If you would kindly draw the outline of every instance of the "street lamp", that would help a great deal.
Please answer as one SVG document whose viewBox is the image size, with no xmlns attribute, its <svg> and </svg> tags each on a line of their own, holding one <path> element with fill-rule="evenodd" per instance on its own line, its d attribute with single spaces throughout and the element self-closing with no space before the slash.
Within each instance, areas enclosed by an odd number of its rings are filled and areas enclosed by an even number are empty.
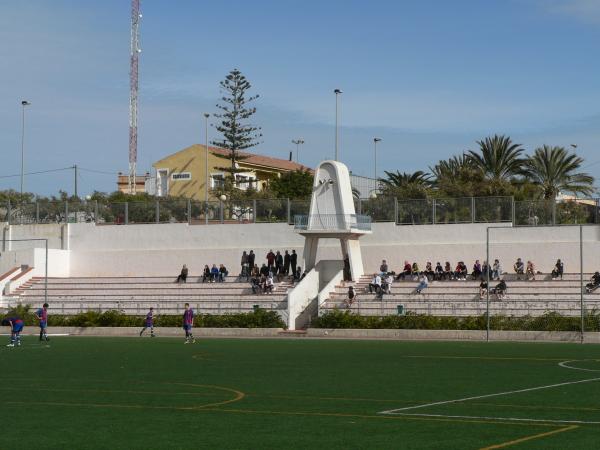
<svg viewBox="0 0 600 450">
<path fill-rule="evenodd" d="M 305 143 L 306 142 L 302 139 L 298 139 L 296 140 L 292 140 L 292 143 L 296 145 L 296 161 L 298 164 L 299 160 L 299 146 Z"/>
<path fill-rule="evenodd" d="M 338 129 L 338 101 L 339 95 L 343 92 L 339 89 L 335 89 L 334 91 L 336 98 L 335 120 L 335 161 L 338 161 Z"/>
<path fill-rule="evenodd" d="M 24 150 L 25 128 L 25 107 L 31 105 L 30 101 L 24 100 L 21 101 L 22 109 L 22 127 L 21 158 L 21 165 L 20 188 L 20 194 L 21 202 L 23 201 L 24 181 Z"/>
<path fill-rule="evenodd" d="M 383 139 L 376 137 L 374 139 L 373 137 L 374 149 L 374 177 L 376 185 L 377 187 L 377 177 L 378 173 L 377 168 L 377 143 L 381 141 Z"/>
</svg>

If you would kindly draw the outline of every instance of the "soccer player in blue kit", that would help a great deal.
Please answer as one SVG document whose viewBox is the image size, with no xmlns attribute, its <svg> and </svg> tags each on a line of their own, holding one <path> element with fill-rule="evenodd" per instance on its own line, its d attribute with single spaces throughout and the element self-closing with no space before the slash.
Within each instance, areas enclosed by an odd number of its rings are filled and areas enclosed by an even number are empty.
<svg viewBox="0 0 600 450">
<path fill-rule="evenodd" d="M 21 344 L 20 334 L 24 327 L 24 323 L 22 319 L 17 316 L 10 317 L 4 318 L 1 322 L 3 326 L 10 326 L 11 330 L 11 337 L 10 344 L 7 345 L 7 347 L 11 347 L 20 346 Z"/>
<path fill-rule="evenodd" d="M 49 341 L 49 337 L 47 335 L 47 330 L 48 312 L 47 310 L 49 306 L 47 303 L 44 303 L 42 308 L 38 309 L 35 314 L 35 316 L 39 322 L 40 332 L 39 339 L 40 341 L 44 340 L 47 342 Z"/>
<path fill-rule="evenodd" d="M 151 334 L 150 334 L 152 338 L 155 337 L 153 326 L 154 316 L 152 307 L 150 307 L 145 319 L 145 324 L 143 328 L 140 332 L 139 334 L 141 337 L 145 330 L 149 328 Z"/>
</svg>

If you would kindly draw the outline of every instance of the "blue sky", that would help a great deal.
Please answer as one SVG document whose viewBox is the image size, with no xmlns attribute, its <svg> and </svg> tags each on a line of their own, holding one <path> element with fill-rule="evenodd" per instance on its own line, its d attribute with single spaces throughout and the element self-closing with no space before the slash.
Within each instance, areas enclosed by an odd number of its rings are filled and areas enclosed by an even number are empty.
<svg viewBox="0 0 600 450">
<path fill-rule="evenodd" d="M 193 143 L 204 143 L 203 112 L 214 112 L 219 96 L 219 82 L 231 68 L 239 68 L 253 84 L 253 93 L 260 94 L 254 123 L 261 126 L 264 137 L 256 152 L 284 158 L 294 149 L 291 139 L 304 138 L 300 161 L 311 166 L 334 154 L 335 88 L 341 88 L 341 158 L 355 174 L 373 175 L 372 137 L 379 136 L 379 170 L 423 171 L 440 160 L 476 147 L 475 141 L 493 133 L 508 134 L 530 151 L 543 144 L 562 145 L 577 144 L 592 176 L 600 177 L 600 0 L 515 0 L 313 1 L 267 0 L 216 2 L 142 0 L 138 171 L 150 170 L 152 162 Z M 73 166 L 106 172 L 128 171 L 129 0 L 30 0 L 24 1 L 0 0 L 0 176 L 20 173 L 21 99 L 32 101 L 27 113 L 26 172 Z M 63 189 L 72 192 L 72 175 L 68 171 L 26 177 L 26 190 L 48 195 Z M 81 170 L 80 193 L 115 190 L 115 177 Z M 0 178 L 0 189 L 19 188 L 19 178 Z"/>
</svg>

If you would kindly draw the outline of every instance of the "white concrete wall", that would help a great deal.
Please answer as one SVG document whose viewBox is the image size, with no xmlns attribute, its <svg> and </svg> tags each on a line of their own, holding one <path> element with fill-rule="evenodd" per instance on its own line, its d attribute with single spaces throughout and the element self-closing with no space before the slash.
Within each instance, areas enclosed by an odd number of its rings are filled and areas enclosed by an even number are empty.
<svg viewBox="0 0 600 450">
<path fill-rule="evenodd" d="M 5 238 L 14 240 L 21 239 L 48 239 L 48 247 L 51 249 L 68 249 L 68 244 L 66 239 L 67 231 L 66 225 L 56 224 L 31 224 L 27 225 L 14 225 L 10 226 L 10 231 Z M 45 244 L 42 240 L 37 242 L 6 242 L 6 250 L 15 250 L 36 247 L 43 248 Z"/>
<path fill-rule="evenodd" d="M 121 226 L 85 224 L 69 224 L 66 244 L 70 250 L 69 257 L 61 256 L 56 261 L 56 269 L 50 266 L 52 273 L 68 273 L 72 276 L 131 275 L 154 275 L 177 274 L 184 263 L 188 265 L 192 276 L 200 274 L 204 264 L 224 263 L 233 275 L 239 273 L 241 251 L 253 249 L 257 255 L 256 262 L 262 264 L 269 249 L 282 251 L 295 249 L 301 262 L 304 240 L 287 224 L 232 224 L 216 225 L 158 224 Z M 443 263 L 447 260 L 454 264 L 462 258 L 470 269 L 475 259 L 485 260 L 486 224 L 398 226 L 392 223 L 374 223 L 372 234 L 361 237 L 363 262 L 366 274 L 378 270 L 381 259 L 387 259 L 391 270 L 400 271 L 404 260 L 417 261 L 423 268 L 426 261 Z M 579 227 L 511 228 L 491 230 L 490 258 L 500 258 L 505 270 L 509 270 L 517 257 L 533 260 L 539 270 L 549 272 L 557 258 L 563 259 L 567 273 L 579 271 Z M 588 272 L 600 269 L 600 226 L 584 226 L 584 270 Z M 22 226 L 11 226 L 11 236 L 36 237 L 52 237 L 52 249 L 60 248 L 60 227 L 56 225 Z M 0 273 L 21 264 L 34 265 L 32 252 L 24 251 L 0 253 Z M 320 241 L 318 259 L 341 259 L 341 249 L 338 239 Z"/>
</svg>

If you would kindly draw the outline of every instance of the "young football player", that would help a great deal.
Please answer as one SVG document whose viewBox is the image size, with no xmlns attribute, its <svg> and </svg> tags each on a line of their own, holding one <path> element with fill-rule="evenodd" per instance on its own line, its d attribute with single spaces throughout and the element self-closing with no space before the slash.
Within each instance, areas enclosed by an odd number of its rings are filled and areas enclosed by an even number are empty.
<svg viewBox="0 0 600 450">
<path fill-rule="evenodd" d="M 154 308 L 150 307 L 145 319 L 145 324 L 141 331 L 140 331 L 139 335 L 142 336 L 145 330 L 149 328 L 151 333 L 150 335 L 152 338 L 155 337 L 153 326 L 154 317 L 153 313 L 153 309 Z"/>
<path fill-rule="evenodd" d="M 11 329 L 11 337 L 10 342 L 6 347 L 13 347 L 21 345 L 20 333 L 22 332 L 24 324 L 22 319 L 17 316 L 12 316 L 14 317 L 10 317 L 4 318 L 1 322 L 3 326 L 9 326 Z"/>
<path fill-rule="evenodd" d="M 185 303 L 185 310 L 183 316 L 183 328 L 185 332 L 186 337 L 185 344 L 192 343 L 196 343 L 192 333 L 192 330 L 194 314 L 193 310 L 190 308 L 189 303 Z"/>
<path fill-rule="evenodd" d="M 36 319 L 38 320 L 40 329 L 39 340 L 42 341 L 42 340 L 49 341 L 49 337 L 47 335 L 47 328 L 48 312 L 47 310 L 49 306 L 47 303 L 44 303 L 42 308 L 38 309 L 35 314 Z"/>
</svg>

